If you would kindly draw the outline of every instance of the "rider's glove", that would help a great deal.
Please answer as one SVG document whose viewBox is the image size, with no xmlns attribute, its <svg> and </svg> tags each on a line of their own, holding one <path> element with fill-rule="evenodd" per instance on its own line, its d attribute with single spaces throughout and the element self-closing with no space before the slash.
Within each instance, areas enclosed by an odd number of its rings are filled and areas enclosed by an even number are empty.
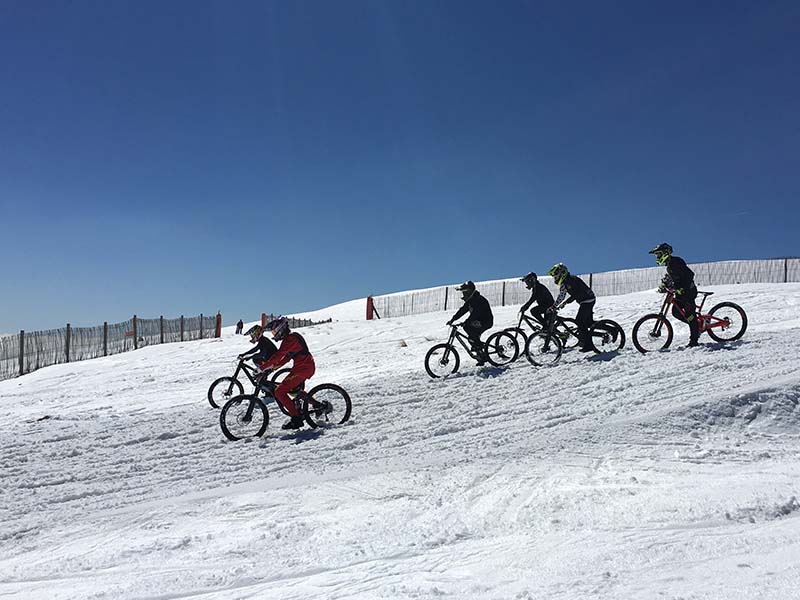
<svg viewBox="0 0 800 600">
<path fill-rule="evenodd" d="M 658 293 L 665 293 L 667 292 L 667 288 L 665 284 L 662 281 L 657 288 Z"/>
<path fill-rule="evenodd" d="M 679 288 L 675 290 L 675 294 L 678 295 L 678 296 L 683 294 L 684 292 L 683 288 Z"/>
</svg>

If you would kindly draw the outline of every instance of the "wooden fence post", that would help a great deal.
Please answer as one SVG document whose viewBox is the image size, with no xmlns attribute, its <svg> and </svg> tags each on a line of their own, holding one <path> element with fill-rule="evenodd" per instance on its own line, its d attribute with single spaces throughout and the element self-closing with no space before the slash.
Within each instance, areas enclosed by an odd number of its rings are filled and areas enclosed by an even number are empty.
<svg viewBox="0 0 800 600">
<path fill-rule="evenodd" d="M 200 339 L 203 339 L 203 315 L 201 312 L 200 317 Z"/>
<path fill-rule="evenodd" d="M 266 326 L 267 320 L 267 314 L 262 312 L 261 319 L 261 324 L 262 328 Z"/>
<path fill-rule="evenodd" d="M 592 287 L 593 279 L 593 275 L 591 272 L 589 275 L 589 286 L 590 290 Z"/>
<path fill-rule="evenodd" d="M 134 345 L 134 349 L 138 349 L 138 340 L 137 321 L 137 317 L 135 314 L 133 317 L 133 323 Z"/>
<path fill-rule="evenodd" d="M 70 347 L 71 327 L 69 323 L 66 324 L 65 346 L 65 350 L 66 362 L 69 363 L 70 359 Z"/>
<path fill-rule="evenodd" d="M 367 297 L 366 306 L 366 320 L 374 320 L 374 303 L 373 298 L 371 295 Z"/>
<path fill-rule="evenodd" d="M 506 288 L 506 283 L 507 282 L 503 281 L 502 288 L 502 293 L 501 306 L 505 306 Z"/>
<path fill-rule="evenodd" d="M 448 296 L 449 287 L 446 286 L 445 289 L 445 293 L 444 310 L 447 310 Z"/>
<path fill-rule="evenodd" d="M 784 283 L 788 283 L 788 258 L 784 258 Z"/>
<path fill-rule="evenodd" d="M 20 330 L 20 341 L 19 364 L 19 374 L 21 377 L 24 373 L 24 340 L 25 338 L 24 334 L 24 330 Z"/>
<path fill-rule="evenodd" d="M 183 342 L 184 340 L 184 317 L 185 316 L 181 315 L 180 320 L 180 341 Z"/>
<path fill-rule="evenodd" d="M 222 317 L 220 312 L 218 312 L 216 318 L 216 324 L 215 337 L 220 339 L 221 335 L 222 321 Z"/>
<path fill-rule="evenodd" d="M 107 352 L 108 330 L 108 323 L 104 321 L 103 345 L 103 348 L 104 356 L 107 356 Z"/>
<path fill-rule="evenodd" d="M 163 344 L 164 342 L 164 319 L 162 314 L 160 317 L 160 343 Z"/>
</svg>

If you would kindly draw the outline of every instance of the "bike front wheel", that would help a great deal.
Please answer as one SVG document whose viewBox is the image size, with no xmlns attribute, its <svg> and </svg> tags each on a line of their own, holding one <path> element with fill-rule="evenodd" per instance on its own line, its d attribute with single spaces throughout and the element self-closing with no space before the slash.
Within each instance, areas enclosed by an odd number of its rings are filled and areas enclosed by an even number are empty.
<svg viewBox="0 0 800 600">
<path fill-rule="evenodd" d="M 489 363 L 495 366 L 504 366 L 516 360 L 519 355 L 519 347 L 516 339 L 513 334 L 507 331 L 501 331 L 493 334 L 486 340 L 486 347 L 487 359 Z"/>
<path fill-rule="evenodd" d="M 220 425 L 223 433 L 229 440 L 236 441 L 244 438 L 261 437 L 267 429 L 269 417 L 266 407 L 257 396 L 248 394 L 233 397 L 224 405 L 220 414 Z"/>
<path fill-rule="evenodd" d="M 304 398 L 302 408 L 304 418 L 310 427 L 315 428 L 342 424 L 350 419 L 352 407 L 351 400 L 348 393 L 341 386 L 326 383 L 315 386 Z"/>
<path fill-rule="evenodd" d="M 552 334 L 542 331 L 529 335 L 525 348 L 525 356 L 530 363 L 536 366 L 548 366 L 555 365 L 559 360 L 563 351 L 563 347 L 561 341 L 557 335 Z"/>
<path fill-rule="evenodd" d="M 737 304 L 730 302 L 724 302 L 714 306 L 707 314 L 712 318 L 707 320 L 706 330 L 711 338 L 719 342 L 731 342 L 739 339 L 744 335 L 748 323 L 745 311 Z"/>
<path fill-rule="evenodd" d="M 525 345 L 527 341 L 527 335 L 525 331 L 521 328 L 517 327 L 509 328 L 503 330 L 513 336 L 517 344 L 518 351 L 515 360 L 521 355 L 524 350 Z"/>
<path fill-rule="evenodd" d="M 231 398 L 235 396 L 243 394 L 244 390 L 242 384 L 236 379 L 232 377 L 221 377 L 214 381 L 209 388 L 207 395 L 210 405 L 215 408 L 219 408 Z"/>
<path fill-rule="evenodd" d="M 573 348 L 577 346 L 580 340 L 579 328 L 577 323 L 578 322 L 571 318 L 562 318 L 556 323 L 555 330 L 555 334 L 558 335 L 565 349 Z"/>
<path fill-rule="evenodd" d="M 648 314 L 638 320 L 633 329 L 632 338 L 634 346 L 643 354 L 649 352 L 662 350 L 669 347 L 673 338 L 673 329 L 670 322 L 666 318 L 659 314 Z"/>
<path fill-rule="evenodd" d="M 432 347 L 425 356 L 425 368 L 428 374 L 433 378 L 441 378 L 453 374 L 458 370 L 460 363 L 459 355 L 455 348 L 448 344 L 439 344 Z"/>
<path fill-rule="evenodd" d="M 612 320 L 605 319 L 595 322 L 589 329 L 589 339 L 596 353 L 615 352 L 621 350 L 625 344 L 625 335 L 624 331 L 620 325 Z"/>
</svg>

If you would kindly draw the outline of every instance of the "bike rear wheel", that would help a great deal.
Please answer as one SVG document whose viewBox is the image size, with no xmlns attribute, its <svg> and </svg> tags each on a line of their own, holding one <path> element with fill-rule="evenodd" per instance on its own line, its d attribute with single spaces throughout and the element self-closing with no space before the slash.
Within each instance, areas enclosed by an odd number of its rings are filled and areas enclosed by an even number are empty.
<svg viewBox="0 0 800 600">
<path fill-rule="evenodd" d="M 232 397 L 224 406 L 220 414 L 220 425 L 223 433 L 229 440 L 236 441 L 244 438 L 261 437 L 266 430 L 269 420 L 268 412 L 265 406 L 257 396 L 249 394 Z"/>
<path fill-rule="evenodd" d="M 426 355 L 425 360 L 425 368 L 428 374 L 433 378 L 440 378 L 454 373 L 458 370 L 460 363 L 459 354 L 453 346 L 444 343 L 433 346 Z"/>
<path fill-rule="evenodd" d="M 291 368 L 286 368 L 275 371 L 270 377 L 270 381 L 277 383 L 281 383 L 288 375 L 291 371 Z"/>
<path fill-rule="evenodd" d="M 669 347 L 673 338 L 673 329 L 671 323 L 664 317 L 659 314 L 648 314 L 638 320 L 633 329 L 632 336 L 634 346 L 643 354 L 649 352 L 662 350 Z"/>
<path fill-rule="evenodd" d="M 209 388 L 207 395 L 210 405 L 215 408 L 219 408 L 234 396 L 240 395 L 244 393 L 243 385 L 236 379 L 232 377 L 221 377 L 214 381 Z"/>
<path fill-rule="evenodd" d="M 559 360 L 563 351 L 563 347 L 561 341 L 557 335 L 552 334 L 542 331 L 529 335 L 525 348 L 525 356 L 530 363 L 536 366 L 548 366 L 555 365 Z"/>
<path fill-rule="evenodd" d="M 310 427 L 315 428 L 342 424 L 349 420 L 352 408 L 350 396 L 343 388 L 335 384 L 326 383 L 315 386 L 304 398 L 302 408 L 303 416 Z"/>
<path fill-rule="evenodd" d="M 596 353 L 615 352 L 621 350 L 625 344 L 625 333 L 621 326 L 613 320 L 606 319 L 595 322 L 589 329 L 589 339 Z"/>
<path fill-rule="evenodd" d="M 708 314 L 713 317 L 711 324 L 717 323 L 716 319 L 727 321 L 727 325 L 714 327 L 706 329 L 707 332 L 712 339 L 719 342 L 730 342 L 740 339 L 744 334 L 747 328 L 748 321 L 745 311 L 737 304 L 730 302 L 724 302 L 714 306 Z"/>
<path fill-rule="evenodd" d="M 486 350 L 488 362 L 495 366 L 501 366 L 509 364 L 517 359 L 519 355 L 519 346 L 513 334 L 506 331 L 501 331 L 493 334 L 486 340 Z"/>
</svg>

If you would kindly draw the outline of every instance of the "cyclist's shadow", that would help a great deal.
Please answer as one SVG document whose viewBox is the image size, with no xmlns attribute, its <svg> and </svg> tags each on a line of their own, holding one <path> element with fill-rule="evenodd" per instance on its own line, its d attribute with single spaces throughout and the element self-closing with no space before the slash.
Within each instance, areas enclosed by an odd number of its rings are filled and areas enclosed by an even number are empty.
<svg viewBox="0 0 800 600">
<path fill-rule="evenodd" d="M 321 437 L 325 432 L 321 429 L 302 429 L 295 432 L 281 434 L 278 439 L 289 441 L 294 441 L 295 444 L 300 444 L 306 442 L 315 440 Z"/>
<path fill-rule="evenodd" d="M 591 362 L 608 362 L 619 356 L 622 353 L 618 350 L 614 351 L 596 353 L 586 358 Z"/>
</svg>

